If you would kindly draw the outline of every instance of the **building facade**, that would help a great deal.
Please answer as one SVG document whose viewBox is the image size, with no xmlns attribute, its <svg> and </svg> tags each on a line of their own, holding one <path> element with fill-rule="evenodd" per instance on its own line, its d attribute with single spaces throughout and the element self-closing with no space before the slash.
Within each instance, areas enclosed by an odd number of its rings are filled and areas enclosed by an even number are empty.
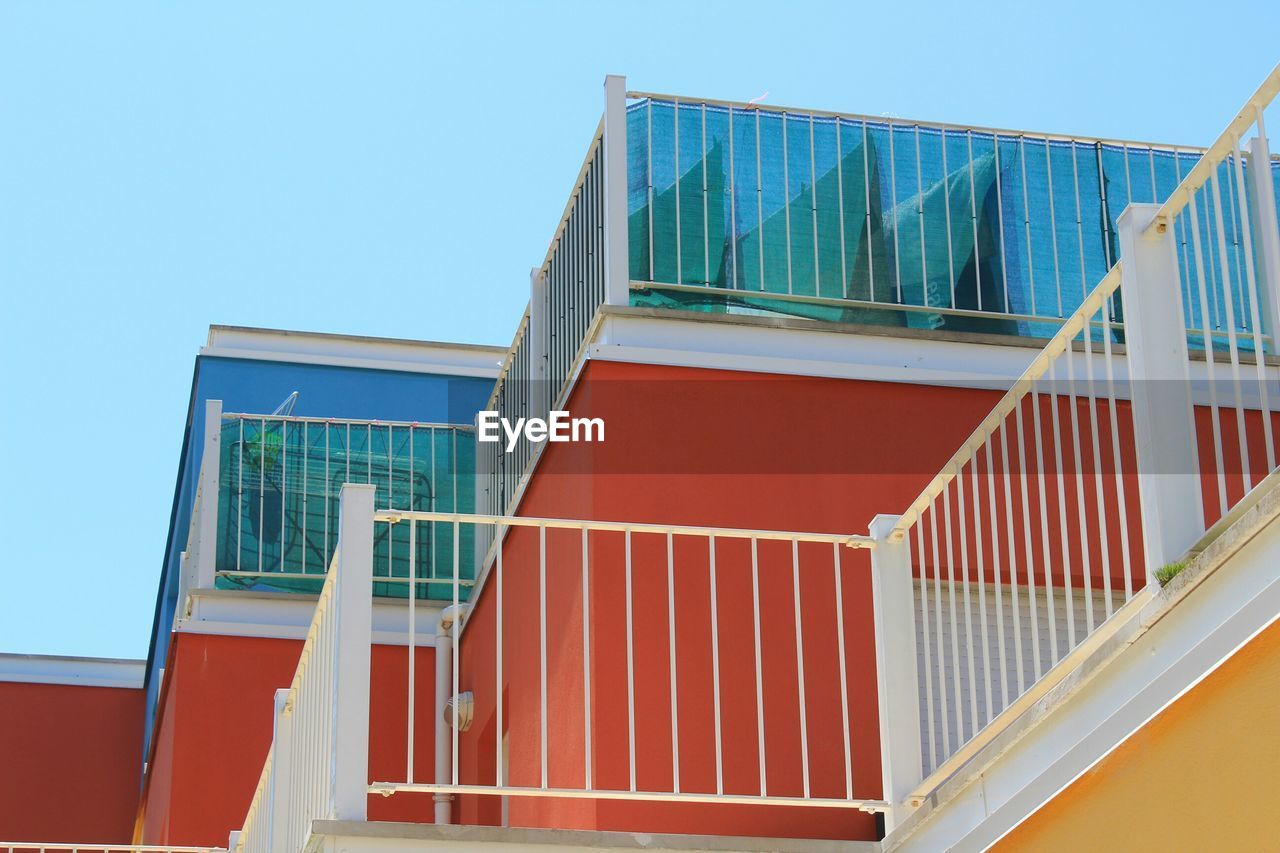
<svg viewBox="0 0 1280 853">
<path fill-rule="evenodd" d="M 1064 849 L 1119 840 L 1135 820 L 1152 850 L 1189 837 L 1248 847 L 1263 844 L 1268 754 L 1239 733 L 1248 725 L 1276 731 L 1273 623 L 1280 609 L 1274 564 L 1277 372 L 1273 335 L 1280 326 L 1279 162 L 1268 153 L 1264 118 L 1280 84 L 1273 71 L 1218 141 L 1196 148 L 944 125 L 629 92 L 620 77 L 606 79 L 604 111 L 510 347 L 495 348 L 213 326 L 198 356 L 148 659 L 136 662 L 0 657 L 12 770 L 1 771 L 0 836 L 18 841 L 262 850 L 635 846 L 655 837 L 667 849 Z M 1159 808 L 1149 786 L 1213 761 L 1258 782 L 1232 808 L 1231 830 Z M 517 424 L 562 410 L 603 423 L 604 441 L 481 441 L 475 425 L 482 410 Z M 50 810 L 34 793 L 48 775 L 74 777 L 93 807 Z"/>
</svg>

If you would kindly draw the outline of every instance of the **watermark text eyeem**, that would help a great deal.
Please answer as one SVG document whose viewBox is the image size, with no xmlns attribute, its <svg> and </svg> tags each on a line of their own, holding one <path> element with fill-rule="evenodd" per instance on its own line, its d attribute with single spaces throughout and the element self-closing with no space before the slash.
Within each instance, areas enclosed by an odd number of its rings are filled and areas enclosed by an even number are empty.
<svg viewBox="0 0 1280 853">
<path fill-rule="evenodd" d="M 605 426 L 603 418 L 573 418 L 568 411 L 552 410 L 547 418 L 517 418 L 514 424 L 494 411 L 480 411 L 477 416 L 477 439 L 481 442 L 501 442 L 505 435 L 505 450 L 509 453 L 513 451 L 522 435 L 528 442 L 603 442 L 605 438 Z"/>
</svg>

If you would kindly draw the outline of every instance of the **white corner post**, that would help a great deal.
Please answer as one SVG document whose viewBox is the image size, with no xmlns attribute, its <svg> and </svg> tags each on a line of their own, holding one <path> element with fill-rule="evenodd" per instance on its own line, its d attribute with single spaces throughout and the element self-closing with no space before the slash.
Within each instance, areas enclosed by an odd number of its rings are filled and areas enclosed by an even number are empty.
<svg viewBox="0 0 1280 853">
<path fill-rule="evenodd" d="M 339 498 L 338 549 L 333 599 L 336 639 L 336 663 L 334 675 L 334 741 L 331 819 L 365 821 L 368 791 L 368 758 L 372 601 L 372 586 L 375 486 L 349 483 L 342 486 Z"/>
<path fill-rule="evenodd" d="M 1252 192 L 1250 196 L 1250 214 L 1259 294 L 1265 314 L 1263 320 L 1265 330 L 1272 338 L 1272 354 L 1280 352 L 1280 226 L 1277 221 L 1277 211 L 1268 144 L 1261 112 L 1257 116 L 1257 136 L 1247 144 L 1247 162 Z"/>
<path fill-rule="evenodd" d="M 289 824 L 292 817 L 288 812 L 289 783 L 292 778 L 291 764 L 292 758 L 292 709 L 288 702 L 290 691 L 287 687 L 276 690 L 274 698 L 274 715 L 270 789 L 268 793 L 268 848 L 273 850 L 277 848 L 276 838 L 282 840 L 288 837 Z"/>
<path fill-rule="evenodd" d="M 530 270 L 530 294 L 529 321 L 526 333 L 527 337 L 531 409 L 530 417 L 546 417 L 553 402 L 548 380 L 548 367 L 550 344 L 549 304 L 546 279 L 538 267 Z M 504 506 L 498 512 L 506 511 Z"/>
<path fill-rule="evenodd" d="M 604 221 L 605 304 L 627 306 L 630 292 L 627 205 L 627 170 L 626 81 L 623 75 L 607 75 L 604 82 L 605 96 L 602 149 L 604 181 Z"/>
<path fill-rule="evenodd" d="M 1157 204 L 1130 204 L 1118 218 L 1122 262 L 1121 287 L 1125 341 L 1131 391 L 1147 581 L 1149 586 L 1155 583 L 1154 574 L 1161 567 L 1182 558 L 1204 531 L 1204 524 L 1186 331 L 1173 228 L 1153 226 Z"/>
<path fill-rule="evenodd" d="M 198 548 L 194 556 L 196 589 L 211 589 L 215 586 L 216 570 L 217 528 L 219 507 L 221 422 L 223 413 L 221 400 L 207 400 L 205 408 L 204 437 L 195 505 L 199 511 Z"/>
<path fill-rule="evenodd" d="M 916 643 L 914 585 L 908 544 L 903 540 L 893 541 L 892 534 L 900 516 L 880 514 L 871 521 L 869 532 L 876 542 L 871 552 L 873 615 L 876 655 L 877 690 L 883 797 L 891 805 L 885 816 L 885 831 L 890 832 L 912 812 L 917 804 L 908 801 L 911 793 L 923 779 L 922 754 Z"/>
</svg>

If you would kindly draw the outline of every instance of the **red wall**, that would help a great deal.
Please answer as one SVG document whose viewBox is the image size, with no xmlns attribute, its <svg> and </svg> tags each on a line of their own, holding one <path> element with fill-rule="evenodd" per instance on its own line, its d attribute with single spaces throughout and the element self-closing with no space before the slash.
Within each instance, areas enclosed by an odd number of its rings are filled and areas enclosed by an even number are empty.
<svg viewBox="0 0 1280 853">
<path fill-rule="evenodd" d="M 571 412 L 605 419 L 605 443 L 548 445 L 520 509 L 520 515 L 846 533 L 864 532 L 874 514 L 903 510 L 1000 396 L 995 392 L 859 381 L 810 379 L 594 361 L 588 364 L 572 400 Z M 811 793 L 823 797 L 844 796 L 844 754 L 835 633 L 837 603 L 844 617 L 855 797 L 880 798 L 879 757 L 869 565 L 865 552 L 841 550 L 842 600 L 836 600 L 830 546 L 802 546 L 801 596 Z M 794 837 L 876 838 L 875 818 L 855 810 L 511 798 L 512 825 Z M 625 576 L 621 534 L 605 533 L 590 539 L 592 746 L 596 788 L 625 789 L 630 785 L 626 687 Z M 632 556 L 637 790 L 671 790 L 672 780 L 666 556 L 663 538 L 634 536 Z M 548 783 L 579 788 L 584 782 L 581 543 L 576 533 L 548 533 Z M 714 792 L 716 771 L 707 542 L 676 538 L 676 634 L 682 791 Z M 722 539 L 716 544 L 724 785 L 726 793 L 759 793 L 749 546 Z M 800 796 L 802 791 L 793 587 L 789 545 L 762 542 L 759 551 L 766 755 L 770 794 Z M 540 785 L 537 532 L 512 533 L 504 555 L 504 684 L 512 785 Z M 463 746 L 464 781 L 494 781 L 494 586 L 490 586 L 475 610 L 463 643 L 465 687 L 476 691 L 477 719 Z M 497 822 L 495 798 L 464 798 L 458 811 L 463 822 Z"/>
<path fill-rule="evenodd" d="M 127 843 L 132 835 L 140 781 L 144 699 L 142 690 L 134 689 L 0 682 L 0 838 L 8 840 Z"/>
<path fill-rule="evenodd" d="M 151 773 L 143 799 L 141 841 L 148 844 L 225 845 L 229 831 L 241 827 L 270 744 L 275 691 L 291 682 L 302 643 L 298 641 L 179 633 L 174 635 L 169 670 L 161 701 Z M 407 647 L 374 646 L 371 669 L 370 781 L 403 781 L 406 767 Z M 434 650 L 418 647 L 416 676 L 415 778 L 419 781 L 430 779 L 433 765 Z M 431 820 L 430 796 L 404 793 L 388 798 L 370 796 L 369 815 L 372 820 Z"/>
</svg>

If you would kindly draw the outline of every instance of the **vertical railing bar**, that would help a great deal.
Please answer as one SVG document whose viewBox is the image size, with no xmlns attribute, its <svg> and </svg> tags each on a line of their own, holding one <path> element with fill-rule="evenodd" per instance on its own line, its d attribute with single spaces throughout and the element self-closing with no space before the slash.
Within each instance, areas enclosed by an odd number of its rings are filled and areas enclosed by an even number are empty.
<svg viewBox="0 0 1280 853">
<path fill-rule="evenodd" d="M 1082 300 L 1087 299 L 1089 292 L 1089 280 L 1086 269 L 1083 240 L 1082 221 L 1082 210 L 1080 192 L 1078 161 L 1078 145 L 1075 141 L 1071 142 L 1073 180 L 1077 234 L 1078 261 L 1080 266 L 1082 293 Z"/>
<path fill-rule="evenodd" d="M 236 553 L 236 570 L 241 571 L 241 564 L 243 541 L 243 478 L 244 456 L 244 417 L 239 417 L 238 422 L 238 429 L 239 433 L 238 444 L 237 484 L 236 505 L 237 532 Z M 326 539 L 327 537 L 327 513 L 326 515 Z"/>
<path fill-rule="evenodd" d="M 1018 143 L 1023 201 L 1023 211 L 1025 240 L 1027 247 L 1027 265 L 1031 306 L 1031 314 L 1039 317 L 1036 305 L 1036 291 L 1034 277 L 1034 261 L 1032 250 L 1029 197 L 1027 182 L 1025 145 L 1025 136 L 1019 136 Z"/>
<path fill-rule="evenodd" d="M 708 286 L 711 282 L 709 254 L 709 213 L 707 179 L 706 113 L 706 106 L 704 102 L 701 106 L 701 137 L 702 159 L 702 189 L 703 211 L 703 238 L 704 260 L 704 280 Z"/>
<path fill-rule="evenodd" d="M 1205 196 L 1202 187 L 1190 192 L 1188 209 L 1191 223 L 1193 256 L 1195 260 L 1195 270 L 1201 313 L 1203 343 L 1206 357 L 1210 406 L 1210 416 L 1216 468 L 1216 481 L 1220 513 L 1225 515 L 1227 508 L 1226 479 L 1216 383 L 1213 378 L 1215 371 L 1215 359 L 1213 341 L 1210 331 L 1210 310 L 1203 250 L 1201 242 L 1197 196 Z"/>
<path fill-rule="evenodd" d="M 840 236 L 841 280 L 840 295 L 848 297 L 848 280 L 846 250 L 845 219 L 843 184 L 843 155 L 841 133 L 842 120 L 838 118 L 835 121 L 835 142 L 838 206 L 838 221 Z M 874 290 L 868 295 L 871 301 L 875 301 Z"/>
<path fill-rule="evenodd" d="M 265 521 L 265 488 L 266 466 L 266 418 L 262 417 L 260 421 L 259 445 L 260 449 L 259 504 L 258 557 L 258 572 L 263 572 Z"/>
<path fill-rule="evenodd" d="M 1107 528 L 1109 519 L 1106 506 L 1097 406 L 1091 337 L 1091 315 L 1085 317 L 1083 331 L 1087 397 L 1088 401 L 1095 483 L 1095 496 L 1099 530 L 1099 542 L 1102 571 L 1102 580 L 1105 599 L 1104 608 L 1106 618 L 1110 618 L 1114 609 L 1112 594 L 1110 539 Z M 1100 330 L 1104 337 L 1109 334 L 1109 328 L 1104 324 Z"/>
<path fill-rule="evenodd" d="M 1083 459 L 1081 448 L 1078 409 L 1078 397 L 1076 392 L 1073 344 L 1068 341 L 1067 348 L 1062 355 L 1067 379 L 1073 466 L 1081 554 L 1082 576 L 1086 617 L 1086 635 L 1094 631 L 1095 619 L 1092 592 L 1091 561 L 1088 528 L 1085 522 L 1086 512 L 1083 477 Z M 1068 541 L 1064 535 L 1062 542 L 1065 550 Z M 1085 328 L 1087 334 L 1088 326 L 1086 317 Z"/>
<path fill-rule="evenodd" d="M 1042 437 L 1041 412 L 1038 393 L 1033 383 L 1031 392 L 1033 420 L 1032 431 L 1035 442 L 1042 553 L 1042 563 L 1045 581 L 1044 590 L 1046 605 L 1046 617 L 1049 629 L 1050 657 L 1049 667 L 1058 661 L 1058 635 L 1052 579 L 1052 563 L 1050 558 L 1049 515 L 1045 480 L 1046 470 Z M 1040 678 L 1042 674 L 1040 650 L 1038 640 L 1035 647 L 1036 667 L 1036 680 Z"/>
<path fill-rule="evenodd" d="M 985 712 L 984 724 L 993 717 L 991 662 L 992 645 L 989 632 L 989 623 L 987 611 L 987 601 L 982 513 L 977 454 L 976 450 L 969 464 L 971 479 L 975 551 L 977 572 L 977 584 L 981 641 L 981 658 L 984 684 Z"/>
<path fill-rule="evenodd" d="M 548 788 L 548 777 L 547 672 L 546 611 L 547 606 L 546 587 L 546 524 L 539 524 L 539 683 L 540 687 L 539 694 L 540 709 L 539 720 L 540 755 L 540 784 L 543 789 Z"/>
<path fill-rule="evenodd" d="M 301 541 L 301 563 L 300 572 L 306 575 L 307 541 L 307 531 L 309 492 L 310 427 L 308 422 L 304 421 L 300 423 L 303 438 L 302 445 L 303 473 L 302 478 L 302 518 L 300 543 Z"/>
<path fill-rule="evenodd" d="M 452 696 L 455 703 L 454 723 L 451 727 L 452 749 L 452 784 L 456 787 L 459 783 L 459 728 L 457 724 L 457 698 L 459 694 L 459 673 L 461 666 L 460 625 L 462 618 L 459 607 L 460 550 L 459 543 L 459 521 L 455 520 L 453 524 L 453 582 L 452 586 L 454 614 L 451 627 L 454 662 L 452 668 Z M 545 598 L 541 609 L 545 615 Z"/>
<path fill-rule="evenodd" d="M 788 113 L 784 112 L 781 114 L 782 126 L 782 151 L 784 186 L 784 218 L 786 233 L 787 295 L 793 295 L 793 273 L 792 264 L 791 233 L 789 167 L 789 144 Z"/>
<path fill-rule="evenodd" d="M 950 183 L 950 173 L 947 154 L 947 131 L 943 128 L 940 132 L 941 144 L 941 158 L 943 174 L 944 204 L 944 210 L 950 293 L 950 302 L 949 307 L 956 308 L 956 283 L 954 267 L 954 252 L 952 238 L 952 230 L 949 187 Z M 961 530 L 963 535 L 963 524 Z"/>
<path fill-rule="evenodd" d="M 941 563 L 939 554 L 937 509 L 936 498 L 930 497 L 929 509 L 931 546 L 934 570 L 934 615 L 938 662 L 936 667 L 943 752 L 941 758 L 945 760 L 951 753 L 948 698 L 946 685 L 944 679 L 944 656 L 942 614 Z M 950 565 L 950 556 L 948 552 L 948 565 Z"/>
<path fill-rule="evenodd" d="M 819 256 L 818 214 L 817 208 L 818 196 L 816 189 L 816 153 L 814 135 L 814 118 L 812 113 L 809 118 L 810 153 L 811 201 L 812 213 L 811 215 L 814 245 L 814 273 L 815 295 L 821 296 L 821 282 Z"/>
<path fill-rule="evenodd" d="M 924 306 L 929 308 L 929 295 L 927 265 L 927 254 L 925 234 L 925 219 L 923 207 L 923 190 L 920 141 L 920 126 L 918 123 L 915 128 L 915 144 L 917 179 L 917 209 L 918 225 L 920 233 L 920 249 L 922 284 L 922 293 Z"/>
<path fill-rule="evenodd" d="M 805 680 L 803 653 L 803 637 L 798 546 L 798 540 L 792 538 L 792 565 L 795 630 L 797 665 L 797 678 L 803 784 L 803 796 L 807 799 L 810 795 L 810 778 Z"/>
<path fill-rule="evenodd" d="M 718 617 L 718 603 L 717 599 L 715 538 L 713 534 L 708 537 L 709 555 L 709 586 L 711 629 L 712 670 L 713 678 L 713 706 L 714 718 L 717 794 L 724 794 L 723 742 L 722 736 Z"/>
<path fill-rule="evenodd" d="M 995 487 L 994 461 L 992 454 L 991 437 L 989 433 L 984 440 L 987 468 L 987 489 L 990 512 L 990 538 L 992 549 L 993 570 L 995 590 L 997 652 L 1001 701 L 1000 709 L 1007 707 L 1009 701 L 1008 690 L 1007 665 L 1003 610 L 1002 567 Z M 988 719 L 993 718 L 996 714 L 989 705 L 988 710 Z M 1011 576 L 1011 587 L 1016 582 Z"/>
<path fill-rule="evenodd" d="M 762 199 L 763 193 L 761 159 L 760 111 L 756 110 L 755 115 L 755 143 L 756 177 L 757 225 L 758 232 L 757 245 L 758 249 L 759 281 L 760 291 L 765 292 L 764 224 Z"/>
<path fill-rule="evenodd" d="M 1260 412 L 1263 429 L 1268 472 L 1276 469 L 1276 455 L 1271 420 L 1272 409 L 1267 388 L 1265 352 L 1262 336 L 1262 326 L 1258 301 L 1258 282 L 1254 263 L 1252 229 L 1248 209 L 1247 189 L 1244 180 L 1241 152 L 1238 137 L 1233 139 L 1234 175 L 1238 191 L 1236 195 L 1244 243 L 1244 261 L 1248 299 L 1258 385 L 1260 393 Z M 1268 168 L 1270 164 L 1262 164 L 1262 168 Z"/>
<path fill-rule="evenodd" d="M 760 784 L 760 796 L 767 796 L 767 770 L 765 744 L 764 710 L 762 682 L 761 623 L 760 617 L 759 592 L 758 541 L 753 536 L 750 540 L 751 550 L 753 612 L 753 627 L 758 747 L 758 760 Z"/>
<path fill-rule="evenodd" d="M 933 667 L 929 618 L 928 578 L 926 568 L 928 564 L 925 551 L 923 519 L 918 519 L 914 526 L 916 531 L 920 592 L 919 602 L 924 664 L 923 671 L 925 683 L 926 721 L 928 744 L 928 764 L 926 776 L 936 768 L 938 760 L 936 745 L 936 727 L 933 686 Z M 842 653 L 843 649 L 843 622 L 842 615 L 843 599 L 837 586 L 837 603 Z M 837 585 L 840 578 L 838 546 L 835 551 Z M 845 726 L 847 731 L 849 726 L 846 719 Z M 848 796 L 852 797 L 851 789 Z"/>
<path fill-rule="evenodd" d="M 495 783 L 500 786 L 506 784 L 503 771 L 504 685 L 504 609 L 504 568 L 505 532 L 502 525 L 494 526 L 495 556 L 495 691 L 494 697 L 495 709 L 495 727 L 494 738 L 495 760 Z M 588 714 L 585 719 L 585 724 L 589 733 L 590 719 Z M 590 740 L 588 735 L 586 753 L 590 754 Z M 588 768 L 588 781 L 586 787 L 590 790 L 589 772 Z"/>
<path fill-rule="evenodd" d="M 1068 649 L 1075 648 L 1075 634 L 1072 567 L 1070 553 L 1070 543 L 1065 484 L 1065 468 L 1063 462 L 1063 443 L 1061 433 L 1061 421 L 1059 413 L 1058 395 L 1056 387 L 1050 389 L 1050 409 L 1051 413 L 1059 516 L 1059 532 L 1063 561 L 1063 586 L 1067 621 Z M 1055 362 L 1050 368 L 1050 381 L 1056 384 L 1058 366 Z"/>
<path fill-rule="evenodd" d="M 1116 399 L 1115 377 L 1111 339 L 1111 301 L 1110 297 L 1102 303 L 1104 360 L 1107 378 L 1106 383 L 1113 463 L 1115 467 L 1115 478 L 1122 563 L 1124 576 L 1125 601 L 1129 600 L 1133 593 L 1132 568 L 1130 562 L 1130 553 L 1127 510 L 1124 481 L 1124 469 L 1120 446 L 1120 424 Z"/>
<path fill-rule="evenodd" d="M 872 301 L 875 301 L 874 266 L 872 247 L 872 230 L 870 196 L 868 133 L 867 124 L 864 119 L 862 125 L 863 145 L 862 143 L 864 174 L 864 193 L 866 236 L 870 294 Z M 899 302 L 900 298 L 900 287 L 899 289 Z"/>
<path fill-rule="evenodd" d="M 410 520 L 409 545 L 408 619 L 408 677 L 407 682 L 408 692 L 406 746 L 406 784 L 414 784 L 414 727 L 416 716 L 415 706 L 416 692 L 416 592 L 417 588 L 416 575 L 416 536 L 418 521 Z"/>
<path fill-rule="evenodd" d="M 673 140 L 675 175 L 675 181 L 674 188 L 675 192 L 676 256 L 676 283 L 683 284 L 682 244 L 681 209 L 681 186 L 680 137 L 680 101 L 673 101 Z"/>
<path fill-rule="evenodd" d="M 738 201 L 736 189 L 736 175 L 735 142 L 733 125 L 734 107 L 727 108 L 728 122 L 729 162 L 729 181 L 730 235 L 729 233 L 731 270 L 726 272 L 725 280 L 729 283 L 729 287 L 736 289 L 738 280 L 738 235 L 736 213 Z"/>
<path fill-rule="evenodd" d="M 995 170 L 998 232 L 999 236 L 1001 272 L 1003 295 L 1003 311 L 1010 311 L 1010 305 L 1007 268 L 1006 246 L 1003 217 L 1002 183 L 1001 172 L 1002 168 L 999 145 L 999 135 L 992 133 Z"/>
<path fill-rule="evenodd" d="M 668 620 L 670 699 L 672 742 L 673 791 L 678 794 L 681 790 L 680 781 L 677 668 L 676 634 L 675 629 L 676 603 L 674 587 L 674 570 L 673 537 L 669 531 L 666 536 L 667 581 L 668 601 Z"/>
<path fill-rule="evenodd" d="M 893 233 L 894 267 L 894 275 L 899 305 L 903 302 L 900 263 L 899 236 L 899 228 L 896 216 L 892 217 Z M 897 205 L 896 178 L 896 159 L 893 121 L 891 117 L 887 121 L 887 129 L 889 140 L 889 145 L 891 176 L 891 209 Z M 868 216 L 871 208 L 868 205 Z M 870 241 L 867 247 L 870 251 Z"/>
<path fill-rule="evenodd" d="M 1061 277 L 1057 244 L 1056 211 L 1055 206 L 1050 142 L 1047 137 L 1044 142 L 1045 157 L 1049 195 L 1049 203 L 1052 255 L 1053 253 L 1055 286 L 1058 316 L 1060 318 L 1064 316 L 1061 288 Z"/>
<path fill-rule="evenodd" d="M 956 485 L 962 591 L 964 610 L 966 661 L 969 680 L 970 738 L 979 730 L 977 707 L 978 678 L 974 650 L 974 636 L 972 620 L 972 598 L 969 575 L 968 526 L 964 479 L 964 462 L 957 468 L 955 481 Z M 985 606 L 983 606 L 983 615 L 985 618 Z"/>
<path fill-rule="evenodd" d="M 631 791 L 636 791 L 635 709 L 634 694 L 633 610 L 632 573 L 632 551 L 631 530 L 627 529 L 624 534 L 625 552 L 625 582 L 627 674 L 629 781 Z"/>
<path fill-rule="evenodd" d="M 835 603 L 837 623 L 837 646 L 839 666 L 843 744 L 844 750 L 846 798 L 853 799 L 851 741 L 849 714 L 845 637 L 843 611 L 844 601 L 842 586 L 840 548 L 839 543 L 832 542 Z M 932 733 L 932 719 L 930 715 L 930 730 Z"/>
<path fill-rule="evenodd" d="M 1222 203 L 1216 167 L 1210 174 L 1210 183 L 1214 206 L 1214 222 L 1217 232 L 1218 254 L 1222 279 L 1222 295 L 1224 307 L 1231 374 L 1234 391 L 1241 470 L 1245 493 L 1249 491 L 1252 485 L 1241 382 L 1238 346 L 1236 335 L 1235 311 L 1231 290 L 1231 279 L 1225 241 L 1225 229 L 1222 214 Z"/>
<path fill-rule="evenodd" d="M 586 790 L 593 790 L 592 730 L 590 656 L 590 610 L 589 587 L 589 534 L 587 526 L 582 526 L 581 533 L 582 592 L 583 689 L 584 703 L 584 777 Z"/>
<path fill-rule="evenodd" d="M 957 742 L 957 747 L 965 741 L 962 690 L 960 678 L 961 670 L 961 659 L 959 650 L 958 623 L 956 604 L 955 562 L 952 532 L 951 501 L 951 483 L 943 488 L 944 523 L 946 546 L 948 578 L 949 630 L 950 636 L 952 681 Z"/>
<path fill-rule="evenodd" d="M 283 575 L 287 570 L 285 558 L 287 530 L 286 515 L 286 509 L 288 501 L 287 451 L 288 443 L 288 432 L 289 420 L 282 418 L 280 422 L 281 431 L 280 484 L 281 503 L 280 512 L 280 571 Z"/>
<path fill-rule="evenodd" d="M 1025 684 L 1022 630 L 1018 591 L 1019 585 L 1017 555 L 1018 550 L 1013 517 L 1013 504 L 1014 498 L 1009 463 L 1008 434 L 1008 424 L 1007 420 L 1001 425 L 1000 439 L 1005 506 L 1006 536 L 1008 544 L 1011 608 L 1014 642 L 1014 656 L 1016 672 L 1016 696 L 1020 696 L 1025 689 Z M 1021 514 L 1025 520 L 1029 516 L 1024 502 Z M 1019 416 L 1021 408 L 1021 401 L 1017 403 Z"/>
<path fill-rule="evenodd" d="M 982 302 L 981 277 L 981 262 L 979 250 L 978 228 L 976 210 L 976 192 L 974 172 L 972 144 L 972 130 L 967 130 L 968 166 L 970 189 L 971 213 L 971 220 L 973 239 L 973 257 L 975 273 L 975 290 L 977 297 L 977 310 L 983 310 Z M 990 707 L 987 713 L 990 717 Z"/>
<path fill-rule="evenodd" d="M 1242 268 L 1240 253 L 1239 222 L 1234 214 L 1229 217 L 1232 228 L 1232 254 L 1234 258 L 1236 271 L 1235 280 L 1239 281 Z M 1241 286 L 1238 294 L 1241 323 L 1237 329 L 1232 329 L 1233 335 L 1237 331 L 1248 331 L 1247 320 L 1245 316 L 1247 308 L 1243 282 L 1240 282 Z M 1228 168 L 1227 192 L 1229 209 L 1238 211 L 1238 204 L 1232 179 L 1233 166 Z M 1225 166 L 1227 162 L 1236 160 L 1233 153 L 1228 153 L 1223 161 Z M 1233 152 L 1238 148 L 1238 137 L 1234 137 L 1233 142 Z"/>
<path fill-rule="evenodd" d="M 656 282 L 656 275 L 654 267 L 654 248 L 655 238 L 653 216 L 655 197 L 653 174 L 652 102 L 651 98 L 646 106 L 647 132 L 646 154 L 647 160 L 647 190 L 648 194 L 647 205 L 648 231 L 649 279 Z"/>
</svg>

